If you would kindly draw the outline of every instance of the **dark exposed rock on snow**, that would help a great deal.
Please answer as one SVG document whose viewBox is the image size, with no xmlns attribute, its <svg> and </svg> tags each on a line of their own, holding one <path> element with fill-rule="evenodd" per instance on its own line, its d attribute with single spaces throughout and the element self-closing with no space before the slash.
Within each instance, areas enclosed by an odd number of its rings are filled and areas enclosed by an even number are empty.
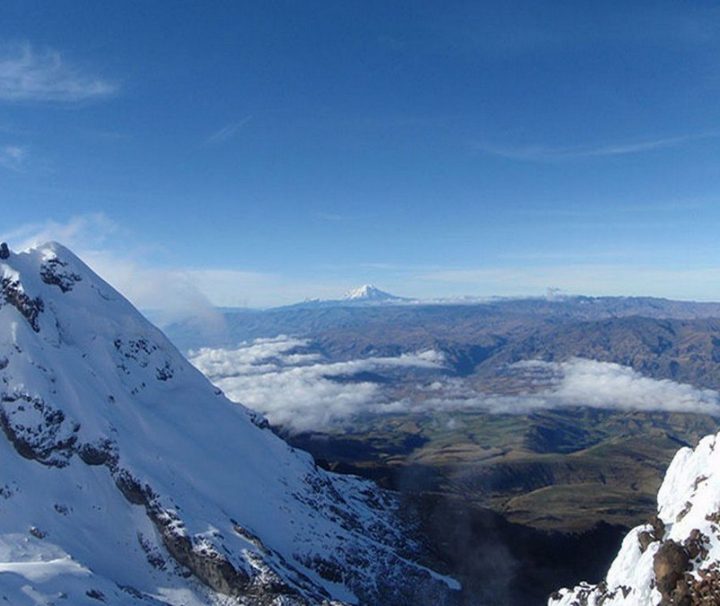
<svg viewBox="0 0 720 606">
<path fill-rule="evenodd" d="M 705 437 L 694 450 L 683 448 L 678 452 L 668 470 L 658 494 L 658 514 L 650 523 L 633 529 L 627 536 L 604 582 L 597 585 L 582 584 L 572 589 L 564 589 L 552 595 L 549 602 L 553 606 L 694 606 L 720 604 L 720 512 L 717 507 L 720 500 L 720 448 L 716 448 L 720 434 Z"/>
</svg>

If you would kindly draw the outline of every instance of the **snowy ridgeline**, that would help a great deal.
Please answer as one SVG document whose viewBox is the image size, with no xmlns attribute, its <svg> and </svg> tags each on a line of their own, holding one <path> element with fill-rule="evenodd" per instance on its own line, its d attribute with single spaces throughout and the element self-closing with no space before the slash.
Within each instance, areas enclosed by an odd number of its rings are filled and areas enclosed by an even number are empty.
<svg viewBox="0 0 720 606">
<path fill-rule="evenodd" d="M 317 468 L 308 454 L 294 450 L 268 430 L 262 418 L 227 399 L 122 297 L 67 250 L 55 243 L 0 259 L 0 422 L 5 435 L 0 437 L 0 602 L 16 606 L 47 604 L 97 605 L 304 604 L 355 603 L 379 604 L 444 604 L 453 601 L 457 583 L 412 562 L 420 547 L 408 540 L 395 512 L 394 499 L 361 479 L 331 475 Z"/>
<path fill-rule="evenodd" d="M 677 453 L 668 470 L 658 494 L 658 513 L 648 524 L 634 528 L 627 536 L 603 583 L 596 585 L 582 584 L 572 589 L 563 589 L 552 596 L 549 602 L 550 606 L 703 606 L 720 605 L 720 434 L 703 438 L 695 449 L 683 448 Z"/>
</svg>

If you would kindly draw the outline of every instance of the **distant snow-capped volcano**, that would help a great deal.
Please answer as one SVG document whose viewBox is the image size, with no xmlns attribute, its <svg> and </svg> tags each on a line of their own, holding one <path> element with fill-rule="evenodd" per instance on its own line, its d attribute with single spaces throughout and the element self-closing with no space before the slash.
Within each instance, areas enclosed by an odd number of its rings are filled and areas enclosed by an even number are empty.
<svg viewBox="0 0 720 606">
<path fill-rule="evenodd" d="M 347 292 L 343 298 L 346 301 L 403 301 L 408 299 L 400 297 L 379 289 L 373 285 L 369 284 L 364 285 Z"/>
<path fill-rule="evenodd" d="M 342 298 L 336 299 L 307 299 L 302 302 L 274 309 L 303 309 L 345 307 L 351 306 L 356 307 L 384 305 L 402 305 L 419 303 L 419 301 L 410 298 L 400 297 L 379 289 L 371 284 L 367 284 L 348 291 Z"/>
<path fill-rule="evenodd" d="M 265 420 L 245 407 L 230 402 L 169 343 L 165 336 L 66 248 L 53 243 L 18 254 L 0 248 L 0 543 L 0 601 L 17 606 L 66 603 L 75 606 L 221 606 L 308 606 L 313 605 L 446 603 L 457 583 L 413 562 L 421 548 L 405 536 L 393 496 L 358 478 L 331 474 L 319 469 L 308 454 L 294 449 L 268 429 Z"/>
</svg>

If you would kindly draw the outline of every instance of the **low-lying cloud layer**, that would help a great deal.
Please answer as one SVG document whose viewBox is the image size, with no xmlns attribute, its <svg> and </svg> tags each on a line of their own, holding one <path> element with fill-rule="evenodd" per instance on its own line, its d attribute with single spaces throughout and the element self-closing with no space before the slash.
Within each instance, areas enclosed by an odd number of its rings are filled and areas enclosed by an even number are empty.
<svg viewBox="0 0 720 606">
<path fill-rule="evenodd" d="M 203 372 L 232 399 L 266 415 L 272 424 L 294 431 L 305 431 L 325 428 L 360 413 L 381 412 L 388 403 L 389 394 L 380 383 L 363 379 L 362 373 L 373 373 L 401 368 L 441 369 L 444 358 L 438 352 L 428 351 L 394 357 L 373 357 L 341 362 L 329 362 L 321 354 L 309 350 L 307 340 L 282 336 L 271 339 L 258 339 L 235 350 L 205 348 L 190 354 L 191 362 Z"/>
<path fill-rule="evenodd" d="M 526 365 L 549 366 L 550 370 L 559 369 L 563 378 L 551 394 L 558 401 L 568 403 L 580 403 L 597 408 L 616 408 L 634 410 L 690 411 L 716 414 L 720 411 L 718 393 L 712 390 L 702 389 L 668 380 L 658 380 L 646 377 L 628 367 L 617 364 L 600 362 L 584 359 L 574 359 L 568 362 L 557 364 L 534 362 L 525 363 Z"/>
<path fill-rule="evenodd" d="M 629 367 L 612 363 L 577 358 L 564 362 L 525 361 L 515 364 L 506 370 L 513 376 L 513 394 L 487 392 L 463 379 L 451 378 L 420 387 L 413 397 L 394 402 L 387 410 L 424 412 L 429 410 L 464 411 L 478 410 L 498 414 L 526 414 L 535 410 L 573 406 L 584 406 L 609 410 L 682 412 L 720 415 L 720 396 L 716 391 L 697 388 L 665 379 L 660 380 L 647 377 Z"/>
<path fill-rule="evenodd" d="M 271 339 L 259 339 L 234 349 L 203 349 L 191 353 L 190 360 L 232 399 L 266 415 L 271 423 L 295 432 L 325 429 L 338 426 L 358 415 L 411 412 L 415 413 L 473 411 L 501 414 L 525 414 L 535 410 L 573 406 L 587 406 L 602 409 L 685 412 L 720 414 L 720 398 L 717 392 L 671 381 L 648 378 L 626 366 L 584 359 L 574 359 L 564 362 L 525 361 L 508 367 L 504 392 L 490 390 L 468 378 L 450 377 L 442 354 L 434 350 L 392 357 L 372 357 L 334 363 L 312 348 L 308 340 L 282 336 Z"/>
</svg>

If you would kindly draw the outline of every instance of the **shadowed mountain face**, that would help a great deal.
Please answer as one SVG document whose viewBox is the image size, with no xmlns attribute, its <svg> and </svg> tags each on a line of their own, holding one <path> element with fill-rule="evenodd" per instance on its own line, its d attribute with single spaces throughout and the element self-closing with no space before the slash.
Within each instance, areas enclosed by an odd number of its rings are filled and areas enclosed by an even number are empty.
<svg viewBox="0 0 720 606">
<path fill-rule="evenodd" d="M 382 320 L 374 320 L 364 327 L 342 327 L 329 330 L 320 330 L 312 335 L 320 347 L 331 356 L 343 359 L 373 354 L 396 355 L 401 352 L 430 348 L 444 352 L 454 371 L 459 374 L 475 374 L 489 381 L 502 369 L 513 363 L 530 360 L 565 361 L 576 357 L 621 364 L 656 379 L 670 379 L 699 387 L 720 388 L 720 319 L 706 318 L 684 320 L 636 317 L 611 318 L 599 320 L 583 320 L 548 318 L 458 318 L 460 325 L 453 325 L 451 319 L 429 314 L 408 325 L 402 325 L 403 318 L 387 318 L 387 325 Z"/>
</svg>

